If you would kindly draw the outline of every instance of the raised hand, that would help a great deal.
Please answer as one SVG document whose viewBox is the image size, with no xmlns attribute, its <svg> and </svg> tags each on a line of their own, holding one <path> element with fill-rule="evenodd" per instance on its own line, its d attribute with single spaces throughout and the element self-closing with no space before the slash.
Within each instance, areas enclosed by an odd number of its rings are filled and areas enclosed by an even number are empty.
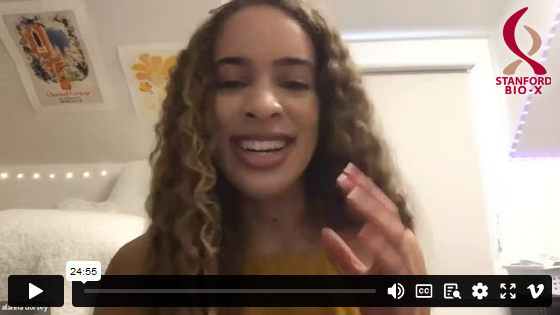
<svg viewBox="0 0 560 315">
<path fill-rule="evenodd" d="M 393 203 L 373 181 L 365 175 L 353 164 L 349 164 L 337 180 L 337 185 L 346 197 L 348 208 L 354 211 L 364 219 L 365 223 L 361 230 L 346 241 L 336 232 L 329 228 L 324 228 L 322 232 L 323 243 L 332 261 L 338 264 L 344 273 L 348 275 L 425 275 L 426 271 L 423 256 L 417 239 L 413 232 L 402 224 L 397 208 Z M 361 308 L 362 315 L 420 315 L 429 314 L 429 308 Z M 371 263 L 364 263 L 347 242 L 355 244 L 359 243 L 361 248 L 364 248 Z"/>
</svg>

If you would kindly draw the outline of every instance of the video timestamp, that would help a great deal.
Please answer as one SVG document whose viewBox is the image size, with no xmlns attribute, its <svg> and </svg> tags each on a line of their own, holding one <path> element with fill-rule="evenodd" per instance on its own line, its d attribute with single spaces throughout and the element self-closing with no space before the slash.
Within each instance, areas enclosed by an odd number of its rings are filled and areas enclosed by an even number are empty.
<svg viewBox="0 0 560 315">
<path fill-rule="evenodd" d="M 82 272 L 82 268 L 70 268 L 70 275 L 97 275 L 97 268 L 84 268 Z"/>
<path fill-rule="evenodd" d="M 91 281 L 99 281 L 103 272 L 101 268 L 101 263 L 98 261 L 68 261 L 66 265 L 66 279 L 69 281 L 80 281 L 84 283 Z"/>
</svg>

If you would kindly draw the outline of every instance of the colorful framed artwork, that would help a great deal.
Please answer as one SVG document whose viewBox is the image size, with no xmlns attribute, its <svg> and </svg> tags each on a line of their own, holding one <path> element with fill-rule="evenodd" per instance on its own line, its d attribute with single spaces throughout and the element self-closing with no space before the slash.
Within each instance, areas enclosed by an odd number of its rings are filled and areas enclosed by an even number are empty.
<svg viewBox="0 0 560 315">
<path fill-rule="evenodd" d="M 137 115 L 144 118 L 155 119 L 159 117 L 161 107 L 166 96 L 166 89 L 169 78 L 170 71 L 176 66 L 178 53 L 184 46 L 177 44 L 169 44 L 159 45 L 155 44 L 153 45 L 141 45 L 121 46 L 118 48 L 122 67 L 125 74 L 132 99 Z"/>
<path fill-rule="evenodd" d="M 67 111 L 108 109 L 107 94 L 101 62 L 90 29 L 82 0 L 56 0 L 52 1 L 40 0 L 38 1 L 10 2 L 0 4 L 0 36 L 16 65 L 19 74 L 31 103 L 37 112 L 53 111 Z"/>
</svg>

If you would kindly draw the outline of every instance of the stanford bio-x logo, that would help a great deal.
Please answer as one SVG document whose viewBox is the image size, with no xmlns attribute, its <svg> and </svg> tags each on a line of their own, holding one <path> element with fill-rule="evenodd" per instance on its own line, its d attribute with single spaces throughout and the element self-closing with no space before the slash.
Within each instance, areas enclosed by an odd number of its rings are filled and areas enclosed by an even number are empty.
<svg viewBox="0 0 560 315">
<path fill-rule="evenodd" d="M 543 77 L 547 72 L 544 66 L 540 63 L 530 58 L 542 47 L 542 40 L 538 33 L 528 26 L 524 26 L 530 35 L 533 41 L 532 46 L 527 55 L 522 52 L 517 43 L 515 36 L 515 31 L 518 23 L 522 16 L 527 12 L 528 8 L 526 7 L 513 14 L 506 22 L 503 29 L 503 34 L 504 40 L 508 48 L 516 55 L 520 58 L 512 62 L 503 70 L 503 74 L 508 75 L 514 75 L 517 69 L 524 61 L 532 67 L 535 77 L 497 77 L 497 85 L 505 85 L 505 94 L 526 94 L 527 92 L 536 94 L 542 94 L 541 90 L 544 85 L 551 85 L 551 77 Z M 526 84 L 532 86 L 528 92 L 526 86 Z"/>
</svg>

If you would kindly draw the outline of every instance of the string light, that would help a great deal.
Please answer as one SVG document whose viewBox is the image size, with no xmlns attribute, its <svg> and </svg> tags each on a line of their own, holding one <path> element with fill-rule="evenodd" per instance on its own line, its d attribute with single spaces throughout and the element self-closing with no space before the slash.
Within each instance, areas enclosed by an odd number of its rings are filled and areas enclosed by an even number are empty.
<svg viewBox="0 0 560 315">
<path fill-rule="evenodd" d="M 520 142 L 521 135 L 523 132 L 523 128 L 526 122 L 530 107 L 533 102 L 533 93 L 529 93 L 524 103 L 524 107 L 520 119 L 519 119 L 516 131 L 510 150 L 509 154 L 510 158 L 521 158 L 514 155 L 518 150 L 518 146 Z M 556 28 L 560 23 L 560 6 L 558 6 L 555 11 L 556 15 L 550 29 L 550 33 L 548 36 L 548 41 L 545 45 L 540 59 L 541 63 L 546 62 L 548 53 L 551 47 L 552 42 L 555 36 Z M 531 160 L 541 159 L 539 157 L 531 158 Z M 538 77 L 535 74 L 534 77 Z M 543 157 L 544 160 L 547 157 Z"/>
<path fill-rule="evenodd" d="M 559 159 L 560 158 L 554 157 L 520 157 L 512 158 L 510 157 L 509 161 L 517 163 L 517 162 L 521 163 L 526 162 L 540 162 L 538 163 L 546 162 L 550 162 L 557 163 Z"/>
<path fill-rule="evenodd" d="M 69 171 L 71 172 L 61 172 L 60 177 L 68 179 L 72 179 L 77 177 L 86 179 L 91 178 L 97 173 L 90 171 L 79 172 L 75 172 Z M 38 171 L 40 172 L 29 172 L 29 178 L 35 180 L 42 178 L 42 176 L 48 177 L 49 179 L 53 180 L 57 178 L 57 174 L 53 172 L 53 173 L 44 172 Z M 8 172 L 2 172 L 0 175 L 0 180 L 6 180 L 11 177 Z M 18 173 L 13 175 L 18 179 L 26 179 L 26 173 Z M 100 176 L 106 177 L 110 173 L 106 170 L 101 170 L 103 171 L 99 171 Z"/>
</svg>

